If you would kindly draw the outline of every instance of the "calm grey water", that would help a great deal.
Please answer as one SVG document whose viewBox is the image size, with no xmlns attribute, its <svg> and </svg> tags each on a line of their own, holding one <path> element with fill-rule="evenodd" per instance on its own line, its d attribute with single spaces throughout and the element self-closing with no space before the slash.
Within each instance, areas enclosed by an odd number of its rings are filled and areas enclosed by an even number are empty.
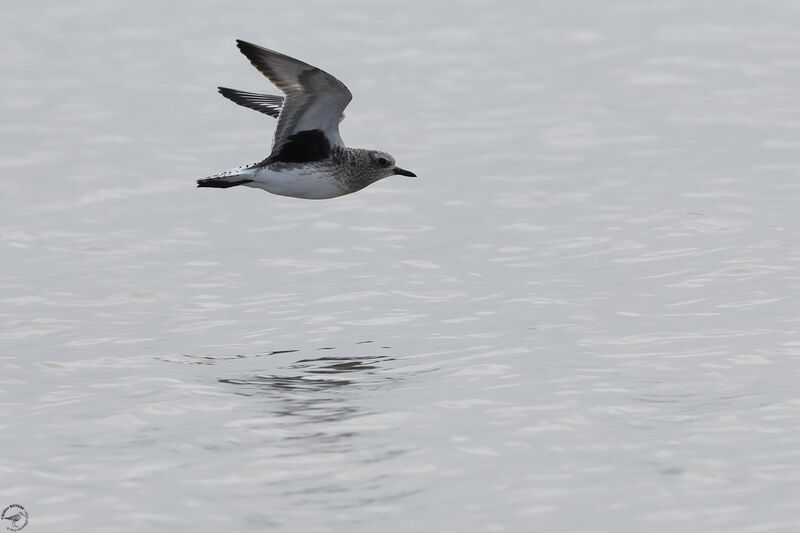
<svg viewBox="0 0 800 533">
<path fill-rule="evenodd" d="M 9 3 L 0 22 L 0 405 L 0 506 L 23 504 L 30 515 L 26 531 L 285 531 L 784 532 L 800 530 L 800 270 L 800 32 L 800 5 L 793 1 L 407 2 L 390 6 L 359 0 L 292 4 L 264 2 L 75 2 Z M 281 198 L 250 189 L 196 190 L 193 179 L 266 156 L 275 122 L 217 96 L 216 85 L 259 91 L 272 89 L 233 46 L 239 37 L 297 56 L 342 78 L 355 95 L 341 132 L 348 145 L 386 149 L 420 179 L 391 178 L 349 197 L 317 202 Z"/>
</svg>

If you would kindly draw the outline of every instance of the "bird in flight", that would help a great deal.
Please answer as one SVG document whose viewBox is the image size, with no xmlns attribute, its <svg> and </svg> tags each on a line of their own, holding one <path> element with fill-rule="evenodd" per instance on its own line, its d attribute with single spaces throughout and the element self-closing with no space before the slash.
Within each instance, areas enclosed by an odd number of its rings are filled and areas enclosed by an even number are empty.
<svg viewBox="0 0 800 533">
<path fill-rule="evenodd" d="M 308 199 L 328 199 L 352 193 L 391 175 L 417 177 L 414 173 L 396 166 L 394 157 L 383 151 L 345 147 L 338 130 L 339 123 L 344 117 L 343 111 L 353 96 L 343 83 L 325 71 L 288 56 L 238 39 L 237 46 L 253 65 L 284 93 L 285 97 L 247 92 L 221 87 L 220 94 L 236 103 L 278 119 L 271 152 L 267 158 L 258 163 L 238 167 L 197 181 L 198 187 L 226 188 L 242 185 L 262 189 L 277 195 Z"/>
</svg>

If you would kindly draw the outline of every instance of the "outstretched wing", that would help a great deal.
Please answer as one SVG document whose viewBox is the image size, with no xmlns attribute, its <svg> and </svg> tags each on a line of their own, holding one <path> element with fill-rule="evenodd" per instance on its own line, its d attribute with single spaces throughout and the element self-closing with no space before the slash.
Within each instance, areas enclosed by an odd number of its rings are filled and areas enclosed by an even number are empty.
<svg viewBox="0 0 800 533">
<path fill-rule="evenodd" d="M 260 112 L 268 115 L 274 118 L 278 117 L 283 104 L 284 98 L 280 96 L 261 94 L 248 92 L 222 87 L 218 87 L 219 92 L 225 97 L 234 102 L 240 105 Z"/>
<path fill-rule="evenodd" d="M 352 94 L 339 80 L 322 70 L 285 55 L 238 39 L 237 45 L 251 63 L 286 95 L 279 115 L 271 154 L 264 162 L 283 161 L 311 161 L 328 157 L 333 146 L 344 147 L 338 129 L 338 124 L 345 108 L 352 98 Z"/>
<path fill-rule="evenodd" d="M 284 98 L 280 96 L 248 92 L 222 87 L 218 87 L 219 92 L 228 99 L 242 106 L 258 111 L 274 118 L 278 117 L 283 105 Z M 342 114 L 339 118 L 339 122 L 343 121 L 346 115 Z"/>
</svg>

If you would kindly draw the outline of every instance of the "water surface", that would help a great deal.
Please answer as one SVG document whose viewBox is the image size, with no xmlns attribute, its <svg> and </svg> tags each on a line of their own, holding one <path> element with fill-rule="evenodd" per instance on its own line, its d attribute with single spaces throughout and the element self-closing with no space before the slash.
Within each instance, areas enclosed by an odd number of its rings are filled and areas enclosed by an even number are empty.
<svg viewBox="0 0 800 533">
<path fill-rule="evenodd" d="M 0 505 L 21 504 L 29 511 L 31 531 L 229 530 L 324 531 L 779 532 L 798 530 L 800 320 L 797 313 L 800 218 L 797 213 L 800 128 L 799 8 L 790 2 L 537 2 L 375 5 L 361 0 L 277 6 L 248 2 L 114 3 L 88 1 L 16 3 L 2 17 L 0 159 L 4 188 L 0 201 L 0 441 L 3 458 Z M 319 202 L 292 200 L 248 189 L 196 190 L 193 179 L 265 157 L 275 122 L 215 95 L 216 85 L 263 91 L 269 86 L 233 46 L 239 37 L 297 56 L 340 77 L 355 95 L 341 132 L 348 145 L 386 149 L 420 179 L 391 178 L 349 197 Z"/>
</svg>

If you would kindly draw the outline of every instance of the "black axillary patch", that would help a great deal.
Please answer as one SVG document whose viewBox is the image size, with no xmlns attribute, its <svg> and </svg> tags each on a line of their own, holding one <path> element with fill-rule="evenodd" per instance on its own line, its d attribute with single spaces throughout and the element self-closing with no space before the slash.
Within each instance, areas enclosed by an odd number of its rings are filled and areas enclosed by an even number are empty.
<svg viewBox="0 0 800 533">
<path fill-rule="evenodd" d="M 317 161 L 325 159 L 329 157 L 331 150 L 331 146 L 329 141 L 321 130 L 317 129 L 301 131 L 287 137 L 287 141 L 281 148 L 280 152 L 269 159 L 274 162 L 300 163 Z"/>
</svg>

